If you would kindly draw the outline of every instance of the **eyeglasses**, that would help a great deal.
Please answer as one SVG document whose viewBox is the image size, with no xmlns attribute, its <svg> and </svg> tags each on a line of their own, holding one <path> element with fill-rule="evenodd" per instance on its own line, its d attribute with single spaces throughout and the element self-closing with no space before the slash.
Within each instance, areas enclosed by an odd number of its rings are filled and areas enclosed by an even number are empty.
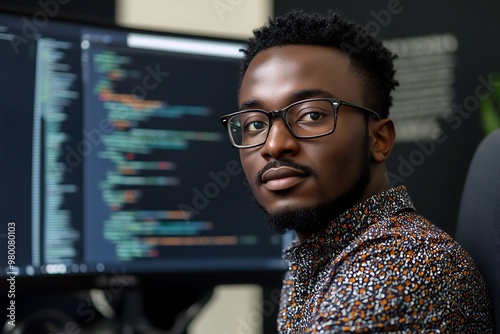
<svg viewBox="0 0 500 334">
<path fill-rule="evenodd" d="M 371 109 L 334 98 L 313 98 L 296 102 L 280 110 L 274 111 L 267 111 L 259 109 L 251 109 L 235 112 L 221 117 L 221 122 L 226 128 L 232 145 L 237 148 L 249 148 L 261 145 L 265 143 L 269 134 L 272 124 L 273 118 L 281 118 L 289 132 L 296 138 L 302 139 L 315 138 L 327 135 L 333 133 L 336 127 L 338 111 L 339 107 L 343 105 L 367 112 L 377 120 L 381 119 L 380 115 Z"/>
</svg>

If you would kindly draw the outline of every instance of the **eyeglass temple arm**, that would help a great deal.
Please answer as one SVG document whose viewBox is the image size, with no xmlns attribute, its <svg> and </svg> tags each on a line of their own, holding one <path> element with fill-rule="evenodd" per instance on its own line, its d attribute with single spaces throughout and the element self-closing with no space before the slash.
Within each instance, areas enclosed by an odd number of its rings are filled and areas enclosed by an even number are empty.
<svg viewBox="0 0 500 334">
<path fill-rule="evenodd" d="M 373 110 L 369 108 L 362 106 L 358 105 L 343 101 L 342 101 L 336 106 L 344 105 L 348 106 L 361 110 L 368 112 L 375 116 L 376 116 L 377 120 L 380 120 L 381 118 L 379 114 Z"/>
</svg>

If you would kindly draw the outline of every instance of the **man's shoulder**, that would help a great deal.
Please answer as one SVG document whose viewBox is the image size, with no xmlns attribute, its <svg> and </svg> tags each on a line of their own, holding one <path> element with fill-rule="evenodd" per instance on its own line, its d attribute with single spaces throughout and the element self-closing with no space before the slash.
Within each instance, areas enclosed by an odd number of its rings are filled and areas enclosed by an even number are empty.
<svg viewBox="0 0 500 334">
<path fill-rule="evenodd" d="M 379 221 L 372 225 L 370 227 L 367 231 L 367 235 L 374 234 L 381 234 L 396 237 L 411 237 L 411 241 L 420 242 L 422 238 L 436 241 L 440 240 L 448 242 L 454 242 L 452 236 L 425 217 L 413 211 L 403 211 Z"/>
<path fill-rule="evenodd" d="M 460 268 L 464 268 L 468 266 L 475 267 L 473 260 L 468 253 L 461 245 L 456 242 L 452 236 L 424 217 L 414 212 L 403 212 L 380 221 L 370 226 L 359 238 L 354 244 L 355 248 L 359 248 L 364 252 L 368 250 L 379 254 L 399 252 L 399 254 L 410 254 L 412 257 L 427 260 L 420 263 L 412 261 L 417 265 L 422 266 L 436 264 L 437 262 L 444 263 L 448 266 L 456 266 Z"/>
</svg>

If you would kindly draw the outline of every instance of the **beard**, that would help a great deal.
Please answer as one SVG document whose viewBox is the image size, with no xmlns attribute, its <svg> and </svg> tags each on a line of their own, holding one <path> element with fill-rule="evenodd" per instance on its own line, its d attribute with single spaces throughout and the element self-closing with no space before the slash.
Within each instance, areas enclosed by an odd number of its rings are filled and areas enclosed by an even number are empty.
<svg viewBox="0 0 500 334">
<path fill-rule="evenodd" d="M 358 203 L 371 179 L 371 160 L 369 156 L 370 149 L 370 145 L 368 133 L 366 132 L 361 154 L 361 171 L 356 181 L 350 190 L 335 199 L 322 201 L 317 205 L 313 207 L 287 209 L 274 213 L 269 213 L 257 200 L 253 195 L 254 201 L 260 209 L 264 212 L 266 220 L 270 229 L 281 235 L 291 230 L 315 232 L 323 230 L 332 220 Z"/>
</svg>

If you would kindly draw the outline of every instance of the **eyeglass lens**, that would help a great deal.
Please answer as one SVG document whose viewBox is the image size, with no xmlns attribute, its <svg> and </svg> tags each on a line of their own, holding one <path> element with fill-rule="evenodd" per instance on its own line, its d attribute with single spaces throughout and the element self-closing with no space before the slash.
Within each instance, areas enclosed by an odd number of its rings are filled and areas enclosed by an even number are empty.
<svg viewBox="0 0 500 334">
<path fill-rule="evenodd" d="M 287 127 L 295 137 L 306 138 L 318 136 L 328 133 L 332 131 L 335 123 L 335 111 L 330 101 L 324 100 L 314 100 L 296 103 L 285 109 L 284 116 Z M 236 145 L 247 146 L 262 144 L 266 139 L 271 126 L 269 117 L 267 112 L 259 110 L 249 110 L 235 115 L 229 119 L 229 132 L 232 139 Z"/>
</svg>

